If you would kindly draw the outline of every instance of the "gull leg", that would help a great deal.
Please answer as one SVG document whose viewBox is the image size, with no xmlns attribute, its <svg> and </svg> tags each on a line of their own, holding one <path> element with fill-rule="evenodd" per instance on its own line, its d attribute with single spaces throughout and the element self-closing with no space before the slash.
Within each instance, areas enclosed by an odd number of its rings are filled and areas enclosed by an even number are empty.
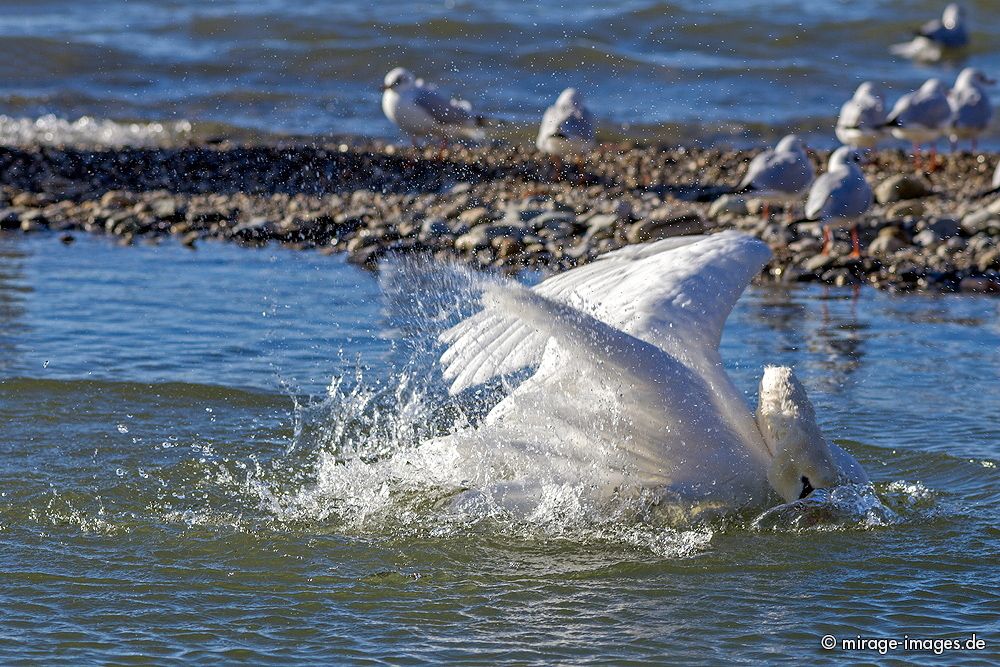
<svg viewBox="0 0 1000 667">
<path fill-rule="evenodd" d="M 914 142 L 912 146 L 913 163 L 915 171 L 920 172 L 921 170 L 921 155 L 920 148 L 919 144 Z"/>
<path fill-rule="evenodd" d="M 762 220 L 770 220 L 770 202 L 765 200 L 762 209 Z"/>
<path fill-rule="evenodd" d="M 827 225 L 823 225 L 823 246 L 821 252 L 822 255 L 826 256 L 830 254 L 830 250 L 833 241 L 832 236 L 832 232 Z"/>
<path fill-rule="evenodd" d="M 852 252 L 850 253 L 850 257 L 855 258 L 859 258 L 862 256 L 860 246 L 858 230 L 858 225 L 856 224 L 851 227 L 850 231 L 852 244 Z"/>
</svg>

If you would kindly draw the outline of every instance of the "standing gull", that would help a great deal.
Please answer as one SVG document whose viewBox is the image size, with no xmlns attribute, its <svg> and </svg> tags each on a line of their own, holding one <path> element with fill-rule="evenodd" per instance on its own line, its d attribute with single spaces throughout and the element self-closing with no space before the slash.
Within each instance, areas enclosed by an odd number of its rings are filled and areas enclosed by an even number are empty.
<svg viewBox="0 0 1000 667">
<path fill-rule="evenodd" d="M 420 137 L 432 137 L 444 140 L 453 139 L 482 140 L 484 136 L 483 129 L 487 122 L 482 116 L 474 115 L 468 102 L 450 98 L 437 91 L 434 86 L 415 78 L 413 74 L 404 68 L 398 67 L 389 72 L 384 78 L 382 108 L 385 115 L 413 140 Z"/>
<path fill-rule="evenodd" d="M 959 140 L 967 139 L 971 141 L 973 151 L 976 150 L 978 136 L 984 132 L 989 125 L 993 111 L 990 101 L 982 85 L 990 85 L 996 83 L 979 70 L 971 67 L 962 70 L 954 86 L 948 94 L 948 100 L 952 113 L 949 130 L 950 139 L 954 148 Z"/>
<path fill-rule="evenodd" d="M 800 198 L 814 179 L 814 170 L 800 138 L 795 134 L 785 136 L 774 149 L 769 149 L 759 154 L 752 159 L 742 180 L 735 191 L 740 194 L 751 194 L 765 200 L 765 218 L 767 214 L 768 206 L 771 202 L 789 202 Z"/>
<path fill-rule="evenodd" d="M 920 28 L 910 42 L 894 45 L 890 50 L 893 54 L 916 60 L 931 62 L 941 60 L 947 53 L 954 53 L 968 46 L 969 36 L 966 26 L 964 8 L 955 2 L 946 6 L 941 18 L 929 21 Z"/>
<path fill-rule="evenodd" d="M 832 228 L 850 227 L 852 243 L 852 257 L 860 257 L 861 253 L 857 230 L 858 219 L 868 211 L 873 201 L 873 193 L 859 165 L 860 155 L 855 149 L 845 146 L 834 151 L 830 158 L 827 171 L 817 179 L 810 190 L 806 206 L 806 219 L 822 222 L 824 243 L 822 254 L 828 255 L 832 244 Z"/>
<path fill-rule="evenodd" d="M 857 89 L 851 99 L 842 106 L 835 130 L 837 138 L 844 144 L 857 148 L 874 148 L 883 136 L 882 127 L 886 121 L 883 94 L 872 82 L 864 82 Z"/>
<path fill-rule="evenodd" d="M 584 104 L 582 97 L 575 88 L 566 88 L 560 95 L 555 104 L 547 108 L 543 116 L 536 143 L 539 150 L 557 156 L 564 156 L 589 152 L 595 145 L 595 130 L 591 114 Z"/>
<path fill-rule="evenodd" d="M 920 144 L 931 144 L 931 153 L 934 153 L 936 140 L 944 133 L 952 115 L 952 110 L 948 100 L 947 89 L 940 80 L 933 78 L 926 81 L 918 90 L 905 95 L 898 100 L 889 115 L 885 124 L 896 138 L 907 140 L 913 144 L 915 164 L 919 159 Z"/>
</svg>

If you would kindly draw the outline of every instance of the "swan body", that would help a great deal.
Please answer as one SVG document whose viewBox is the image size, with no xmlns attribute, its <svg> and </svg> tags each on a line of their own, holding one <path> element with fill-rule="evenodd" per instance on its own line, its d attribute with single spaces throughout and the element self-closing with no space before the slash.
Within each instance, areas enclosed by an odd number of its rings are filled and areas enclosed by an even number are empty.
<svg viewBox="0 0 1000 667">
<path fill-rule="evenodd" d="M 441 338 L 449 346 L 440 359 L 454 394 L 492 378 L 530 366 L 536 370 L 491 410 L 476 430 L 491 442 L 491 456 L 527 457 L 531 471 L 553 470 L 558 478 L 569 479 L 583 471 L 599 471 L 596 493 L 616 493 L 625 488 L 650 490 L 683 504 L 707 503 L 718 510 L 732 510 L 780 498 L 792 502 L 816 488 L 865 479 L 861 467 L 846 452 L 832 448 L 818 431 L 811 404 L 790 369 L 765 371 L 761 388 L 762 408 L 755 416 L 725 371 L 718 350 L 724 322 L 740 294 L 771 256 L 765 243 L 736 231 L 707 236 L 683 237 L 619 249 L 589 264 L 553 277 L 530 289 L 516 285 L 495 285 L 484 291 L 483 310 L 446 331 Z M 512 478 L 504 491 L 520 498 L 532 492 L 532 485 Z"/>
</svg>

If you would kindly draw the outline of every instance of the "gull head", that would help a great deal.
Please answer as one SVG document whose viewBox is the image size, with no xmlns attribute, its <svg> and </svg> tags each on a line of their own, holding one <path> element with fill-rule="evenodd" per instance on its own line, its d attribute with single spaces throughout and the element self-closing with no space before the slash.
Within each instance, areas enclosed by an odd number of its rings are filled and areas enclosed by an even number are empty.
<svg viewBox="0 0 1000 667">
<path fill-rule="evenodd" d="M 947 88 L 938 78 L 930 78 L 920 88 L 919 90 L 926 95 L 947 95 Z"/>
<path fill-rule="evenodd" d="M 791 134 L 783 137 L 776 146 L 776 152 L 784 152 L 799 151 L 804 152 L 805 146 L 801 139 L 798 135 Z"/>
<path fill-rule="evenodd" d="M 382 88 L 383 91 L 392 90 L 398 90 L 410 87 L 415 84 L 416 80 L 412 73 L 408 70 L 401 67 L 397 67 L 388 72 L 385 77 Z"/>
<path fill-rule="evenodd" d="M 838 466 L 833 453 L 817 425 L 814 410 L 804 388 L 794 375 L 790 367 L 766 367 L 760 383 L 756 421 L 773 459 L 767 474 L 770 485 L 787 503 L 806 497 L 816 489 L 833 487 L 847 481 Z"/>
<path fill-rule="evenodd" d="M 841 146 L 832 153 L 828 162 L 828 170 L 832 170 L 836 168 L 846 166 L 852 163 L 859 164 L 862 162 L 862 157 L 859 151 L 849 146 Z"/>
<path fill-rule="evenodd" d="M 969 88 L 978 85 L 994 85 L 996 81 L 987 77 L 985 73 L 978 69 L 973 67 L 966 67 L 959 74 L 956 81 L 955 88 Z"/>
<path fill-rule="evenodd" d="M 581 94 L 574 88 L 570 87 L 562 91 L 557 100 L 556 105 L 563 107 L 569 107 L 578 108 L 583 105 L 583 99 Z"/>
<path fill-rule="evenodd" d="M 854 96 L 857 98 L 871 97 L 880 100 L 882 100 L 884 96 L 880 88 L 872 82 L 867 81 L 860 84 L 856 90 Z"/>
<path fill-rule="evenodd" d="M 942 25 L 949 30 L 953 30 L 964 22 L 965 14 L 964 7 L 956 3 L 950 3 L 944 10 L 942 16 Z"/>
</svg>

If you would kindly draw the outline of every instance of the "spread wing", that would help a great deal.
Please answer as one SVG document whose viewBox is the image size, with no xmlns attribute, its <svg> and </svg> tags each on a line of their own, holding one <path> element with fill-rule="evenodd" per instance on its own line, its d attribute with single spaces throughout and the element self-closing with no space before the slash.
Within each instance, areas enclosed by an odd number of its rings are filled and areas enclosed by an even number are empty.
<svg viewBox="0 0 1000 667">
<path fill-rule="evenodd" d="M 619 249 L 590 264 L 550 278 L 532 289 L 549 301 L 569 306 L 617 331 L 664 351 L 685 365 L 697 367 L 708 357 L 714 360 L 726 318 L 742 292 L 771 256 L 765 243 L 748 235 L 731 231 L 709 236 L 682 237 Z M 441 357 L 445 378 L 452 381 L 450 389 L 453 394 L 494 377 L 540 363 L 551 333 L 501 308 L 489 306 L 445 332 L 441 338 L 449 347 Z"/>
</svg>

